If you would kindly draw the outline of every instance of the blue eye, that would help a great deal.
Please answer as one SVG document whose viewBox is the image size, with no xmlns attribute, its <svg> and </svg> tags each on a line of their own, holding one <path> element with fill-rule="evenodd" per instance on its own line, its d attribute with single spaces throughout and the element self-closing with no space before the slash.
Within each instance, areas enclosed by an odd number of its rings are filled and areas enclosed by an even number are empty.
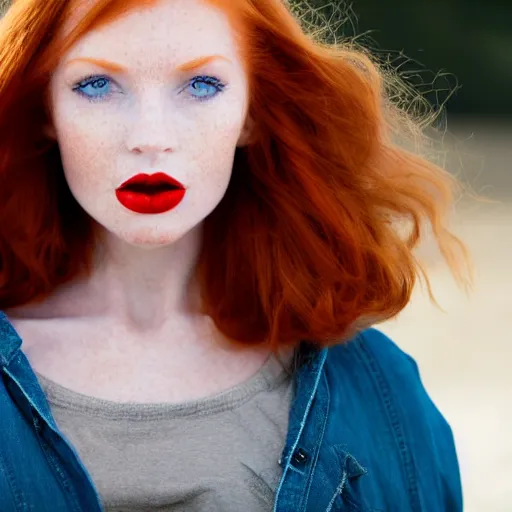
<svg viewBox="0 0 512 512">
<path fill-rule="evenodd" d="M 191 80 L 188 86 L 188 92 L 195 98 L 202 101 L 209 99 L 215 96 L 224 90 L 225 86 L 220 80 L 214 77 L 208 76 L 198 76 Z"/>
<path fill-rule="evenodd" d="M 90 76 L 77 83 L 73 90 L 84 96 L 91 101 L 100 101 L 111 95 L 111 80 L 105 76 Z"/>
<path fill-rule="evenodd" d="M 83 79 L 74 86 L 73 90 L 87 99 L 92 102 L 96 102 L 105 101 L 113 94 L 112 89 L 113 82 L 109 77 L 102 75 L 93 75 Z M 192 79 L 187 86 L 188 93 L 195 99 L 200 101 L 204 101 L 212 98 L 224 90 L 225 86 L 219 79 L 211 76 L 199 76 Z"/>
</svg>

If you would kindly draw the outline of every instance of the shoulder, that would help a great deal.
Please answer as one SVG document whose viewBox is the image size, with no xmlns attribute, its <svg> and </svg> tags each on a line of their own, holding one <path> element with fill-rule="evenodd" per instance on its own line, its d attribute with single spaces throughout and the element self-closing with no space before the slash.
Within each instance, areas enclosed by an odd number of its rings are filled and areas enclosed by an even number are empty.
<svg viewBox="0 0 512 512">
<path fill-rule="evenodd" d="M 405 352 L 393 341 L 379 330 L 371 328 L 361 332 L 350 341 L 330 348 L 326 361 L 333 377 L 342 379 L 349 375 L 351 380 L 361 381 L 358 384 L 364 386 L 366 393 L 373 389 L 382 399 L 388 401 L 393 400 L 412 407 L 427 407 L 432 403 L 422 383 L 417 362 L 410 355 Z"/>
<path fill-rule="evenodd" d="M 409 427 L 411 435 L 423 424 L 435 429 L 435 431 L 452 440 L 451 428 L 431 399 L 423 384 L 417 362 L 386 335 L 375 329 L 366 329 L 349 342 L 329 348 L 326 363 L 326 373 L 330 376 L 329 386 L 334 393 L 341 388 L 340 382 L 353 392 L 364 394 L 365 398 L 375 407 L 377 403 L 382 404 L 392 423 L 401 422 L 403 428 Z"/>
<path fill-rule="evenodd" d="M 328 358 L 336 364 L 343 364 L 345 359 L 350 358 L 356 358 L 372 366 L 385 367 L 389 364 L 398 365 L 397 369 L 395 365 L 389 370 L 398 369 L 399 374 L 405 371 L 417 371 L 417 365 L 413 358 L 401 349 L 400 349 L 396 343 L 379 330 L 371 328 L 359 333 L 352 339 L 348 342 L 336 345 L 330 348 Z"/>
<path fill-rule="evenodd" d="M 425 510 L 462 510 L 462 495 L 458 462 L 452 429 L 429 395 L 423 384 L 416 361 L 383 333 L 375 329 L 369 329 L 360 333 L 349 342 L 329 348 L 325 366 L 325 371 L 331 402 L 334 422 L 340 427 L 335 430 L 345 437 L 336 441 L 353 445 L 355 450 L 363 454 L 363 464 L 368 463 L 374 470 L 374 474 L 379 474 L 381 465 L 386 465 L 382 478 L 394 467 L 406 479 L 402 482 L 409 490 L 411 503 L 417 502 L 418 510 L 422 510 L 420 503 L 426 506 Z M 377 457 L 373 449 L 367 450 L 368 446 L 378 446 L 381 456 Z M 362 437 L 351 432 L 365 432 Z"/>
</svg>

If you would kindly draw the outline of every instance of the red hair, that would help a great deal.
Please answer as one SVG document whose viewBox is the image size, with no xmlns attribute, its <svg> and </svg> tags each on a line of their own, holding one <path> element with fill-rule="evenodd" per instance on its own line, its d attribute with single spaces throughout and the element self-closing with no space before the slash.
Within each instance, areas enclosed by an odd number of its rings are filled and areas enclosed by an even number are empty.
<svg viewBox="0 0 512 512">
<path fill-rule="evenodd" d="M 424 224 L 430 225 L 448 263 L 458 279 L 463 279 L 464 247 L 446 228 L 444 219 L 452 204 L 456 182 L 447 172 L 392 142 L 403 127 L 412 126 L 409 119 L 388 101 L 382 73 L 362 51 L 318 43 L 302 31 L 298 22 L 280 0 L 208 0 L 228 12 L 237 27 L 250 81 L 250 114 L 255 124 L 250 145 L 237 151 L 230 186 L 219 206 L 205 221 L 204 242 L 197 269 L 202 291 L 204 310 L 226 336 L 245 345 L 269 340 L 274 348 L 308 339 L 325 346 L 343 341 L 355 330 L 394 316 L 406 306 L 421 268 L 413 253 Z M 26 0 L 15 2 L 0 23 L 0 308 L 8 308 L 46 297 L 58 285 L 90 271 L 94 244 L 90 220 L 77 204 L 65 183 L 58 146 L 44 138 L 42 127 L 48 120 L 45 98 L 50 74 L 64 50 L 89 30 L 115 19 L 121 12 L 152 0 L 97 0 L 67 39 L 57 41 L 51 35 L 64 23 L 76 2 L 67 0 Z M 400 220 L 410 221 L 412 229 L 406 237 L 398 227 Z"/>
</svg>

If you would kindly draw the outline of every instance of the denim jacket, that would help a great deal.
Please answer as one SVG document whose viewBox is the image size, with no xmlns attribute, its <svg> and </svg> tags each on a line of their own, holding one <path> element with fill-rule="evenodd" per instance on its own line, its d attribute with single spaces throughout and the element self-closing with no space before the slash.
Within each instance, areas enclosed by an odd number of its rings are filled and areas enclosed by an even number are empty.
<svg viewBox="0 0 512 512">
<path fill-rule="evenodd" d="M 376 329 L 368 329 L 348 343 L 320 350 L 305 342 L 301 347 L 302 362 L 294 377 L 295 393 L 289 416 L 289 428 L 280 461 L 284 473 L 276 492 L 274 512 L 456 512 L 462 510 L 462 496 L 458 463 L 451 429 L 428 396 L 420 380 L 416 362 Z M 21 349 L 22 341 L 4 314 L 0 314 L 0 512 L 100 512 L 102 508 L 97 491 L 75 449 L 63 436 L 55 422 L 44 394 L 28 361 Z"/>
</svg>

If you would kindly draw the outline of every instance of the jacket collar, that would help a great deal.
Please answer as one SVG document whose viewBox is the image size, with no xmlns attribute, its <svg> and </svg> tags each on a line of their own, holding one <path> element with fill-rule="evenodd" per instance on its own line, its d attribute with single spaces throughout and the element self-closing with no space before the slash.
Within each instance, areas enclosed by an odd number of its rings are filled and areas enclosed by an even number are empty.
<svg viewBox="0 0 512 512">
<path fill-rule="evenodd" d="M 0 311 L 0 367 L 5 367 L 9 365 L 13 359 L 18 353 L 22 344 L 22 340 L 17 333 L 7 318 L 4 312 Z"/>
<path fill-rule="evenodd" d="M 25 415 L 32 421 L 38 416 L 44 420 L 53 430 L 57 431 L 57 427 L 45 395 L 41 388 L 28 360 L 21 349 L 22 344 L 22 340 L 4 313 L 0 311 L 0 372 L 6 374 L 15 386 L 10 388 L 14 394 L 14 398 Z"/>
<path fill-rule="evenodd" d="M 320 349 L 311 342 L 303 341 L 299 348 L 299 362 L 294 376 L 295 382 L 295 393 L 290 412 L 287 439 L 281 455 L 280 463 L 284 468 L 289 462 L 291 457 L 296 449 L 311 409 L 312 404 L 316 394 L 328 352 L 327 348 Z"/>
</svg>

